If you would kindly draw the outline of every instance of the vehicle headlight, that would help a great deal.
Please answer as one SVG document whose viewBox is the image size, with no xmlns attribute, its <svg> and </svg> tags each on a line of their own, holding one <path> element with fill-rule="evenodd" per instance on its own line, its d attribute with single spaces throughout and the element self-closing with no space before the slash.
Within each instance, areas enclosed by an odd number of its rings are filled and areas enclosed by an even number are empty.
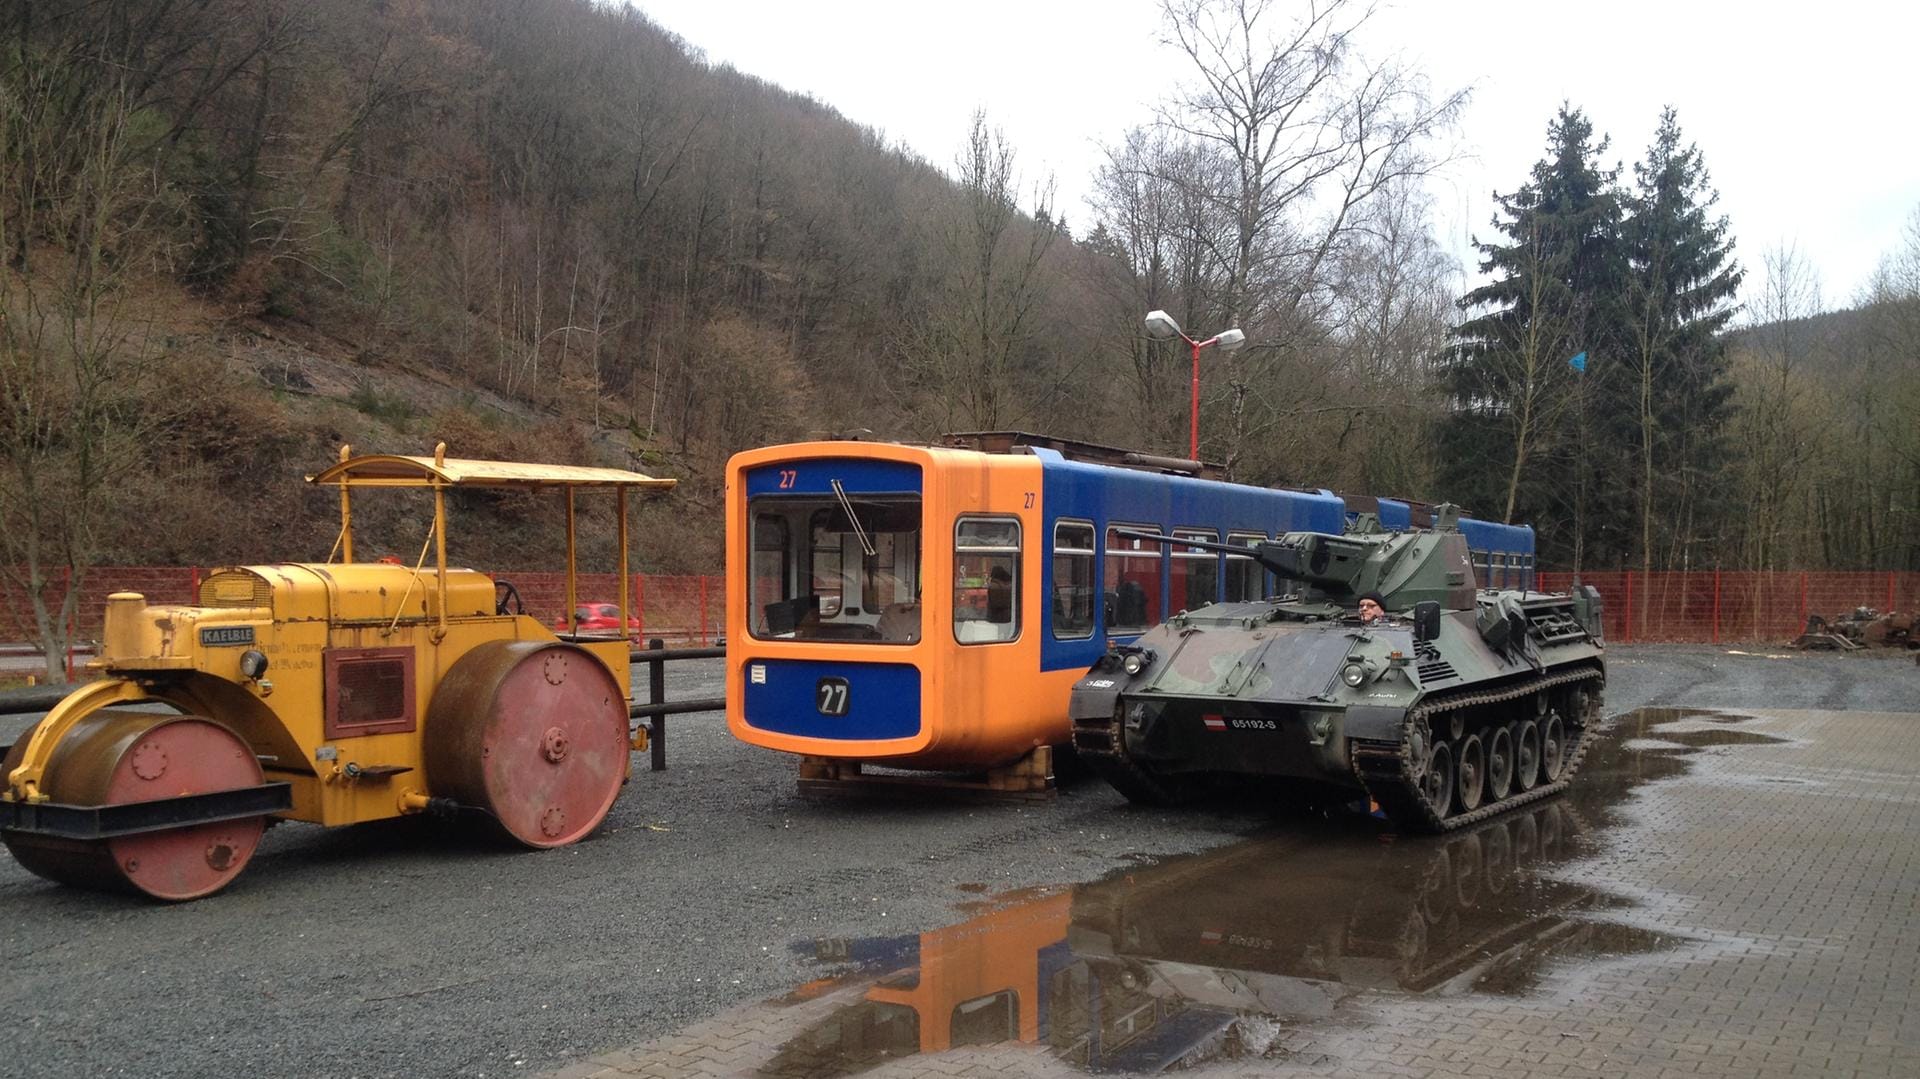
<svg viewBox="0 0 1920 1079">
<path fill-rule="evenodd" d="M 1147 659 L 1144 653 L 1134 652 L 1126 655 L 1122 662 L 1123 671 L 1130 676 L 1137 675 L 1146 667 Z"/>
<path fill-rule="evenodd" d="M 256 649 L 249 649 L 242 654 L 239 661 L 239 668 L 244 677 L 251 680 L 257 680 L 265 674 L 269 666 L 268 657 L 262 652 Z"/>
<path fill-rule="evenodd" d="M 1343 681 L 1350 687 L 1358 687 L 1365 681 L 1367 672 L 1364 666 L 1356 660 L 1348 663 L 1342 668 L 1341 675 Z"/>
</svg>

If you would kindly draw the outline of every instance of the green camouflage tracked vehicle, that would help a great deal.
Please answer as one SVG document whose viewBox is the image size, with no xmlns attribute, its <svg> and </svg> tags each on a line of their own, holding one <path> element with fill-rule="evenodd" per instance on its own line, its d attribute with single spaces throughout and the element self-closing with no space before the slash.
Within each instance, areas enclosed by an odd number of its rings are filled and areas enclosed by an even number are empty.
<svg viewBox="0 0 1920 1079">
<path fill-rule="evenodd" d="M 1432 531 L 1363 534 L 1289 533 L 1253 549 L 1254 558 L 1290 586 L 1279 599 L 1213 605 L 1179 615 L 1105 656 L 1072 691 L 1073 745 L 1085 761 L 1131 800 L 1161 805 L 1180 803 L 1208 790 L 1221 777 L 1262 777 L 1261 786 L 1296 801 L 1333 805 L 1370 796 L 1402 830 L 1450 831 L 1566 788 L 1601 717 L 1605 671 L 1599 594 L 1589 587 L 1571 595 L 1475 589 L 1468 547 L 1452 507 L 1442 507 Z M 1369 591 L 1383 595 L 1386 617 L 1362 623 L 1356 602 Z M 1160 542 L 1208 547 L 1190 539 L 1134 534 Z"/>
</svg>

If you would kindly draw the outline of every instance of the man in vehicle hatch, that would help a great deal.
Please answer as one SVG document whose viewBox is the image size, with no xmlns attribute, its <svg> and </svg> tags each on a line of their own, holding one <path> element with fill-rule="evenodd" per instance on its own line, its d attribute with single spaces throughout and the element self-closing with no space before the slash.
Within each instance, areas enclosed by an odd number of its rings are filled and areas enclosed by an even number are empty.
<svg viewBox="0 0 1920 1079">
<path fill-rule="evenodd" d="M 1358 602 L 1358 614 L 1363 625 L 1385 624 L 1386 619 L 1383 596 L 1375 591 L 1369 591 L 1361 596 Z"/>
</svg>

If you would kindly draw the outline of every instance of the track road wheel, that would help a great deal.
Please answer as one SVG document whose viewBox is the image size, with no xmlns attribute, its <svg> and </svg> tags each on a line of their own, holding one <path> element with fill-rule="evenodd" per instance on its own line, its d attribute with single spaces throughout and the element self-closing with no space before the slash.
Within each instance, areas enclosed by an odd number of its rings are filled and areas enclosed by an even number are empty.
<svg viewBox="0 0 1920 1079">
<path fill-rule="evenodd" d="M 223 724 L 200 717 L 102 708 L 77 722 L 51 751 L 40 788 L 55 802 L 78 805 L 118 805 L 259 786 L 264 776 L 251 746 Z M 239 875 L 255 852 L 267 822 L 264 815 L 94 840 L 81 841 L 5 832 L 5 843 L 20 865 L 47 879 L 74 886 L 125 891 L 169 901 L 192 900 L 217 892 Z M 30 734 L 22 734 L 2 767 L 9 772 L 23 755 Z"/>
<path fill-rule="evenodd" d="M 1436 742 L 1428 758 L 1421 780 L 1421 791 L 1436 817 L 1445 818 L 1450 812 L 1453 800 L 1454 780 L 1454 768 L 1451 750 L 1446 742 Z"/>
<path fill-rule="evenodd" d="M 477 646 L 453 665 L 434 697 L 423 733 L 423 753 L 431 792 L 488 812 L 511 839 L 534 848 L 562 847 L 586 836 L 604 820 L 627 777 L 630 758 L 627 705 L 622 691 L 608 668 L 583 649 L 560 642 L 496 641 Z"/>
<path fill-rule="evenodd" d="M 1540 732 L 1536 722 L 1529 719 L 1520 722 L 1514 726 L 1513 742 L 1515 769 L 1514 785 L 1522 792 L 1533 789 L 1539 782 L 1540 744 Z"/>
<path fill-rule="evenodd" d="M 1559 779 L 1564 762 L 1565 736 L 1564 724 L 1557 711 L 1549 714 L 1541 726 L 1541 781 L 1550 783 Z"/>
<path fill-rule="evenodd" d="M 1470 735 L 1460 743 L 1456 767 L 1458 775 L 1457 788 L 1457 801 L 1461 812 L 1471 812 L 1480 806 L 1484 789 L 1486 774 L 1485 752 L 1480 737 L 1476 735 Z"/>
<path fill-rule="evenodd" d="M 1505 726 L 1493 728 L 1486 737 L 1486 776 L 1489 796 L 1496 802 L 1507 798 L 1511 790 L 1514 770 L 1513 744 L 1510 732 Z"/>
</svg>

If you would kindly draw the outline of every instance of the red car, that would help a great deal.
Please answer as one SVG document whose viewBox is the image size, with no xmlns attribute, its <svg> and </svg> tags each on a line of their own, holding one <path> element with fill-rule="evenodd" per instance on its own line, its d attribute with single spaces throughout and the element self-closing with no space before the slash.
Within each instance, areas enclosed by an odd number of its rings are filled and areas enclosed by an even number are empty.
<svg viewBox="0 0 1920 1079">
<path fill-rule="evenodd" d="M 595 602 L 585 602 L 575 607 L 576 632 L 583 634 L 612 636 L 621 634 L 620 610 L 617 603 Z M 643 626 L 639 618 L 629 617 L 626 621 L 625 636 L 636 636 Z M 556 632 L 567 632 L 569 623 L 563 619 L 555 623 Z"/>
</svg>

